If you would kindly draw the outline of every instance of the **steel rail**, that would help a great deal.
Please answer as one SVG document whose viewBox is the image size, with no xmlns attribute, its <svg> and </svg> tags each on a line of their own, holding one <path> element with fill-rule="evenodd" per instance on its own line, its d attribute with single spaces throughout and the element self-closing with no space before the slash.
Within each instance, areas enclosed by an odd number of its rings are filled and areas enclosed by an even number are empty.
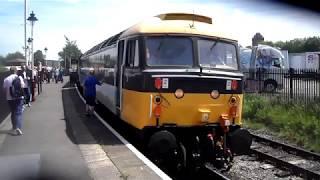
<svg viewBox="0 0 320 180">
<path fill-rule="evenodd" d="M 301 148 L 279 142 L 262 137 L 251 133 L 252 136 L 255 141 L 260 142 L 264 142 L 269 144 L 270 146 L 275 147 L 281 147 L 281 149 L 289 153 L 289 154 L 293 154 L 299 156 L 300 156 L 306 159 L 311 160 L 319 161 L 320 163 L 320 154 L 305 150 Z"/>
<path fill-rule="evenodd" d="M 259 158 L 263 159 L 268 160 L 275 163 L 277 167 L 284 168 L 285 168 L 290 171 L 291 171 L 291 173 L 302 177 L 305 179 L 313 179 L 317 180 L 320 179 L 320 174 L 317 173 L 310 170 L 306 169 L 303 168 L 285 161 L 275 157 L 263 152 L 259 151 L 255 149 L 251 149 L 251 153 L 256 154 Z"/>
<path fill-rule="evenodd" d="M 215 178 L 223 180 L 229 180 L 231 179 L 222 174 L 219 170 L 214 167 L 209 163 L 205 163 L 204 166 L 209 172 L 207 172 L 212 174 L 209 174 Z"/>
</svg>

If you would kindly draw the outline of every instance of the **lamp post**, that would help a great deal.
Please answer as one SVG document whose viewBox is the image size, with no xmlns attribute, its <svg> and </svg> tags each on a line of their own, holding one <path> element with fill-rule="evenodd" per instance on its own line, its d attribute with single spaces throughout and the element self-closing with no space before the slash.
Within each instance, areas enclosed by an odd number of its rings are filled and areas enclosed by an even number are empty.
<svg viewBox="0 0 320 180">
<path fill-rule="evenodd" d="M 28 38 L 27 43 L 28 41 L 29 47 L 28 57 L 28 61 L 27 65 L 30 65 L 31 61 L 31 56 L 30 58 L 31 52 L 31 44 L 33 40 L 31 39 L 33 38 Z M 32 67 L 31 66 L 31 68 L 32 68 Z"/>
<path fill-rule="evenodd" d="M 27 51 L 27 47 L 26 32 L 26 8 L 27 4 L 26 0 L 24 0 L 24 44 L 25 50 L 24 48 L 25 53 L 26 65 L 28 65 Z"/>
<path fill-rule="evenodd" d="M 31 66 L 33 70 L 34 68 L 34 61 L 33 46 L 33 28 L 35 21 L 39 21 L 38 20 L 35 16 L 34 12 L 32 10 L 32 13 L 30 15 L 27 20 L 31 22 L 31 40 L 32 38 L 31 53 L 32 53 L 31 56 Z"/>
<path fill-rule="evenodd" d="M 47 61 L 47 51 L 48 51 L 47 47 L 44 48 L 45 54 L 45 65 L 48 66 Z"/>
</svg>

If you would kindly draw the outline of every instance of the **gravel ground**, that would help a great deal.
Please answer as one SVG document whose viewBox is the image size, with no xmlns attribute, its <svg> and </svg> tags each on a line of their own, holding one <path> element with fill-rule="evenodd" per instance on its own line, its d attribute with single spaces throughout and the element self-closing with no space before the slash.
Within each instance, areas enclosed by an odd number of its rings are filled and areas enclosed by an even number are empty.
<svg viewBox="0 0 320 180">
<path fill-rule="evenodd" d="M 242 179 L 245 180 L 271 180 L 275 179 L 288 180 L 302 180 L 302 178 L 296 176 L 290 175 L 283 177 L 279 177 L 278 173 L 279 174 L 291 174 L 279 169 L 268 163 L 259 161 L 256 157 L 244 155 L 245 156 L 238 156 L 234 158 L 235 163 L 234 164 L 230 171 L 225 174 L 231 179 L 236 180 Z"/>
<path fill-rule="evenodd" d="M 269 146 L 254 142 L 251 147 L 260 147 L 259 150 L 259 151 L 268 152 L 268 154 L 272 155 L 272 156 L 280 158 L 285 161 L 288 162 L 290 162 L 299 166 L 300 167 L 310 169 L 317 167 L 320 168 L 320 162 L 316 161 L 309 160 L 302 157 L 291 154 L 288 153 L 280 149 L 276 149 Z"/>
<path fill-rule="evenodd" d="M 236 156 L 234 159 L 234 164 L 230 171 L 225 174 L 231 179 L 261 180 L 281 179 L 286 180 L 300 180 L 304 178 L 296 176 L 290 174 L 290 172 L 284 171 L 272 165 L 267 162 L 258 160 L 254 155 L 245 155 L 241 156 Z M 284 151 L 277 149 L 276 151 L 272 148 L 267 146 L 263 146 L 263 151 L 270 152 L 278 157 L 285 157 L 284 160 L 291 161 L 297 163 L 302 167 L 305 168 L 320 167 L 320 162 L 308 160 L 306 160 L 300 157 L 292 155 L 288 155 L 288 153 Z M 281 138 L 269 131 L 265 130 L 248 130 L 251 132 L 260 136 L 277 141 L 283 143 L 292 145 L 297 147 L 297 145 L 289 142 L 289 141 Z M 251 147 L 260 146 L 258 143 L 253 143 Z"/>
</svg>

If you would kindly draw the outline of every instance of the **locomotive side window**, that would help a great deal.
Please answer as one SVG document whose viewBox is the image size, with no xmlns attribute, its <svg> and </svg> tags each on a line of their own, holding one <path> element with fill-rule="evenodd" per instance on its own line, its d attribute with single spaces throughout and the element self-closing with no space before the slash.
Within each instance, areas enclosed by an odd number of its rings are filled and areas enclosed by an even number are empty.
<svg viewBox="0 0 320 180">
<path fill-rule="evenodd" d="M 135 46 L 134 61 L 134 67 L 138 67 L 139 65 L 139 49 L 138 40 L 135 41 Z"/>
<path fill-rule="evenodd" d="M 193 57 L 192 40 L 188 38 L 184 37 L 165 37 L 161 36 L 163 37 L 150 37 L 146 39 L 146 64 L 149 66 L 171 66 L 169 65 L 178 66 L 192 66 L 193 64 Z"/>
<path fill-rule="evenodd" d="M 129 67 L 139 67 L 139 51 L 138 40 L 129 40 L 127 44 L 126 62 L 126 66 Z"/>
</svg>

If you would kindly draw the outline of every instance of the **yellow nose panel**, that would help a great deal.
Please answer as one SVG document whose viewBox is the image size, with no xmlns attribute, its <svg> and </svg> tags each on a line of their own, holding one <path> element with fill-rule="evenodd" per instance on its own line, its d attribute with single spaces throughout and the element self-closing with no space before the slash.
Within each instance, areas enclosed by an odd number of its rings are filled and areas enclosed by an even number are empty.
<svg viewBox="0 0 320 180">
<path fill-rule="evenodd" d="M 159 119 L 159 125 L 166 124 L 173 124 L 179 126 L 183 126 L 187 127 L 192 126 L 197 126 L 209 123 L 219 123 L 219 121 L 221 114 L 229 114 L 230 108 L 229 102 L 232 95 L 230 94 L 222 94 L 216 99 L 211 98 L 210 94 L 186 93 L 183 98 L 177 99 L 173 93 L 161 93 L 161 97 L 163 98 L 161 105 L 161 113 Z M 146 126 L 156 126 L 156 119 L 152 109 L 156 106 L 150 97 L 154 97 L 158 93 L 139 92 L 128 90 L 124 90 L 123 94 L 121 116 L 122 119 L 135 127 L 141 129 Z M 241 124 L 242 102 L 243 95 L 239 94 L 232 94 L 239 98 L 238 111 L 239 116 L 236 117 L 234 121 L 237 124 Z"/>
</svg>

